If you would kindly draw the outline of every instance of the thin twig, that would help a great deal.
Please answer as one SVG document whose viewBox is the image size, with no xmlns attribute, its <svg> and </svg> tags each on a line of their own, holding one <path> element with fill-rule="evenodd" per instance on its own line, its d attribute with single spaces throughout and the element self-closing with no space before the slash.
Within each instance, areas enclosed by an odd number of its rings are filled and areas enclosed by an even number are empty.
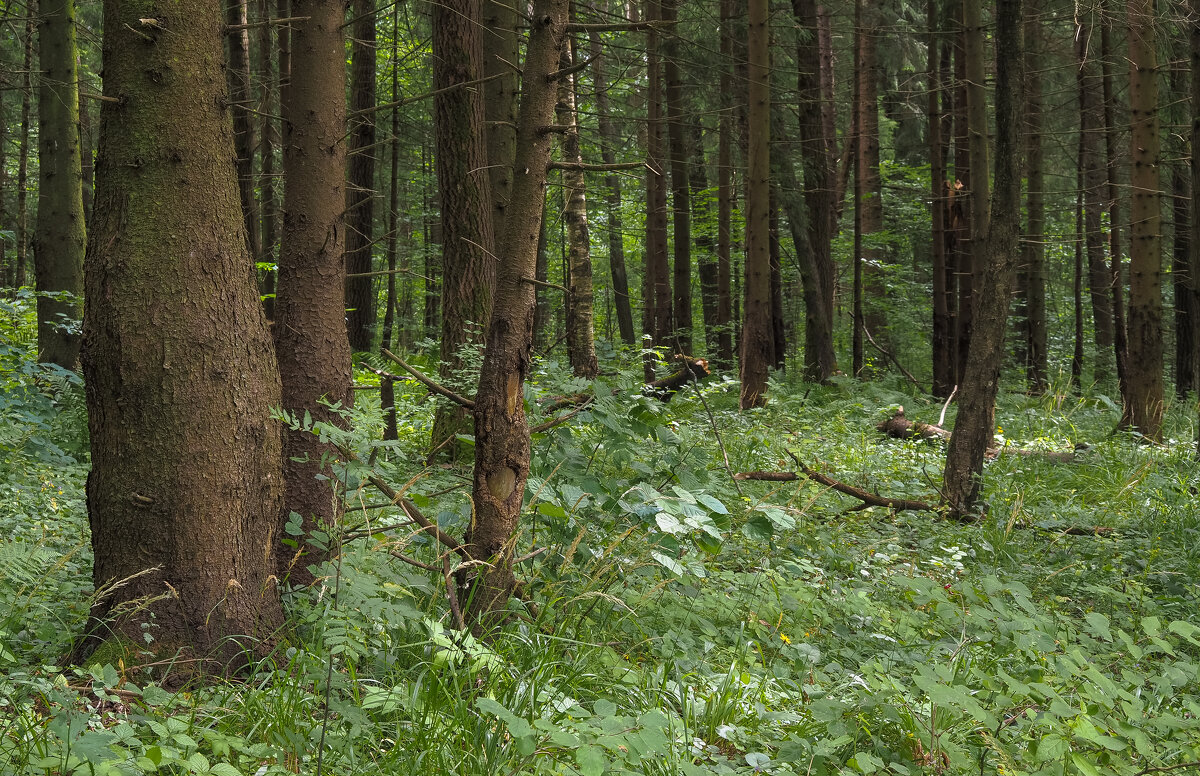
<svg viewBox="0 0 1200 776">
<path fill-rule="evenodd" d="M 385 356 L 396 363 L 416 379 L 432 391 L 456 403 L 470 411 L 474 410 L 475 402 L 459 395 L 435 382 L 405 362 L 389 350 L 385 348 L 380 351 Z"/>
</svg>

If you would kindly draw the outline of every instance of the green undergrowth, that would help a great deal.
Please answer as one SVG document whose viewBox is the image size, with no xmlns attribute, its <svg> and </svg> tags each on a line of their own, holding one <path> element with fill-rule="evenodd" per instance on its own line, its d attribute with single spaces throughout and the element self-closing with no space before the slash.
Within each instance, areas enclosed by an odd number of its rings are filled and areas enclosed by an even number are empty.
<svg viewBox="0 0 1200 776">
<path fill-rule="evenodd" d="M 1113 430 L 1120 412 L 1101 394 L 1002 395 L 997 415 L 1004 452 L 985 471 L 986 519 L 966 526 L 925 513 L 870 508 L 812 481 L 734 481 L 731 472 L 794 470 L 792 457 L 845 483 L 880 494 L 936 502 L 945 450 L 937 443 L 883 439 L 873 426 L 903 405 L 909 418 L 935 423 L 943 407 L 899 382 L 838 380 L 826 387 L 773 382 L 767 409 L 740 412 L 735 382 L 717 376 L 665 403 L 640 394 L 638 357 L 609 359 L 610 374 L 592 383 L 563 378 L 564 364 L 540 362 L 527 396 L 533 419 L 543 398 L 592 390 L 597 400 L 569 421 L 534 437 L 534 468 L 516 552 L 527 601 L 514 601 L 511 624 L 482 641 L 454 631 L 443 576 L 396 560 L 395 552 L 440 569 L 440 556 L 365 480 L 368 466 L 454 534 L 470 521 L 469 468 L 459 462 L 424 465 L 434 404 L 413 384 L 398 391 L 399 441 L 382 443 L 380 409 L 364 400 L 352 412 L 353 432 L 316 429 L 356 449 L 363 463 L 346 469 L 348 515 L 336 535 L 309 538 L 343 543 L 344 555 L 312 590 L 288 592 L 289 632 L 278 651 L 237 681 L 167 693 L 126 660 L 77 668 L 59 663 L 88 608 L 88 551 L 77 387 L 53 385 L 27 370 L 28 344 L 8 343 L 2 357 L 6 402 L 0 409 L 0 670 L 0 772 L 39 774 L 624 774 L 1008 774 L 1133 776 L 1200 772 L 1199 514 L 1197 510 L 1194 405 L 1171 406 L 1166 445 L 1151 446 Z M 1017 449 L 1076 453 L 1070 464 L 1010 452 Z"/>
</svg>

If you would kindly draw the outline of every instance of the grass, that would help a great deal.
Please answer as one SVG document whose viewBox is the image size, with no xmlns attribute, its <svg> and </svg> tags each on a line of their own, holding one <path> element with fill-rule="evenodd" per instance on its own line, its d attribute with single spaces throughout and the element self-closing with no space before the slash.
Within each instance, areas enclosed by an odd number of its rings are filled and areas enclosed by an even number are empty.
<svg viewBox="0 0 1200 776">
<path fill-rule="evenodd" d="M 387 548 L 428 556 L 432 549 L 383 530 L 398 517 L 386 509 L 361 510 L 377 497 L 351 488 L 347 524 L 367 526 L 342 557 L 336 601 L 329 586 L 288 595 L 291 639 L 243 680 L 168 694 L 136 665 L 57 665 L 87 612 L 89 567 L 77 390 L 38 390 L 17 349 L 6 353 L 5 396 L 26 396 L 5 406 L 0 468 L 0 772 L 19 774 L 586 774 L 1071 774 L 1115 776 L 1200 772 L 1200 713 L 1200 625 L 1197 621 L 1200 538 L 1192 407 L 1170 407 L 1167 446 L 1149 447 L 1112 432 L 1115 408 L 1097 396 L 1003 394 L 996 418 L 1009 445 L 1064 450 L 1086 443 L 1073 465 L 1002 455 L 985 473 L 986 522 L 966 527 L 922 514 L 866 509 L 809 481 L 735 484 L 729 477 L 707 413 L 694 394 L 683 393 L 668 405 L 639 396 L 633 369 L 600 386 L 595 407 L 536 440 L 530 504 L 517 555 L 545 548 L 520 568 L 537 608 L 520 607 L 512 625 L 485 644 L 449 630 L 443 583 L 389 557 Z M 872 426 L 899 403 L 911 418 L 935 422 L 941 405 L 908 393 L 902 383 L 841 381 L 824 388 L 773 382 L 766 410 L 739 412 L 735 384 L 714 379 L 703 388 L 734 470 L 791 468 L 785 450 L 854 484 L 890 495 L 935 500 L 944 451 L 936 444 L 882 439 Z M 401 396 L 401 442 L 379 448 L 375 470 L 397 484 L 413 477 L 426 444 L 431 408 L 415 391 Z M 462 469 L 428 469 L 414 488 L 420 504 L 451 531 L 470 518 Z M 571 391 L 558 365 L 543 363 L 531 396 Z M 360 407 L 352 442 L 370 453 L 378 411 Z M 1105 525 L 1116 532 L 1107 538 L 1065 534 L 1071 525 Z"/>
</svg>

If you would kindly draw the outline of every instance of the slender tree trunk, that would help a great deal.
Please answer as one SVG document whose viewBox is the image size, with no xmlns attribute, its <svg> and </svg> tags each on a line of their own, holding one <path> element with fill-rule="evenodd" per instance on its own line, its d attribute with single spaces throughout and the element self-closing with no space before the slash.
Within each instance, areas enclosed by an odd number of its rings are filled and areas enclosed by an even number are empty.
<svg viewBox="0 0 1200 776">
<path fill-rule="evenodd" d="M 1020 229 L 1020 179 L 1019 160 L 1021 57 L 1021 0 L 998 0 L 996 16 L 996 131 L 995 188 L 983 255 L 987 259 L 979 276 L 979 293 L 976 299 L 976 326 L 958 402 L 960 406 L 948 448 L 942 494 L 950 514 L 962 517 L 973 513 L 979 495 L 985 451 L 993 439 L 995 403 L 1004 351 L 1004 338 L 1010 298 L 1016 271 Z"/>
<path fill-rule="evenodd" d="M 83 356 L 92 456 L 87 489 L 96 589 L 106 591 L 93 606 L 89 637 L 80 642 L 73 656 L 78 663 L 100 641 L 124 639 L 132 655 L 147 649 L 189 672 L 217 672 L 271 651 L 284 616 L 270 558 L 283 496 L 281 434 L 270 412 L 280 404 L 280 384 L 248 253 L 233 166 L 234 145 L 225 102 L 220 5 L 216 0 L 187 0 L 159 9 L 152 24 L 142 7 L 114 1 L 105 2 L 103 63 L 106 94 L 124 98 L 103 103 L 95 214 L 87 258 Z"/>
<path fill-rule="evenodd" d="M 966 363 L 969 358 L 970 340 L 976 330 L 976 307 L 979 296 L 976 292 L 976 276 L 985 271 L 984 243 L 988 228 L 990 202 L 988 116 L 985 82 L 985 39 L 980 0 L 963 0 L 963 92 L 965 99 L 965 131 L 970 173 L 963 181 L 969 194 L 970 219 L 966 231 L 966 251 L 960 254 L 959 279 L 960 300 L 959 305 L 960 345 L 960 386 L 966 381 Z"/>
<path fill-rule="evenodd" d="M 1191 115 L 1190 140 L 1190 171 L 1193 184 L 1193 195 L 1190 199 L 1190 233 L 1189 248 L 1192 277 L 1200 284 L 1200 197 L 1195 196 L 1200 180 L 1200 156 L 1197 152 L 1200 148 L 1200 0 L 1190 0 L 1189 9 L 1191 13 L 1190 34 Z M 1197 456 L 1200 457 L 1200 422 L 1198 422 L 1197 449 Z M 1196 337 L 1197 347 L 1200 348 L 1200 337 Z M 1196 353 L 1197 362 L 1200 363 L 1200 353 Z"/>
<path fill-rule="evenodd" d="M 951 316 L 955 342 L 954 383 L 961 386 L 967 357 L 972 327 L 974 269 L 971 249 L 972 221 L 971 199 L 973 170 L 969 148 L 968 110 L 965 42 L 966 36 L 961 23 L 962 3 L 956 3 L 951 5 L 952 24 L 958 27 L 952 50 L 954 83 L 953 102 L 954 181 L 948 193 L 952 196 L 948 221 L 952 246 L 947 252 L 950 278 L 949 293 L 953 295 Z M 986 169 L 978 174 L 987 176 Z"/>
<path fill-rule="evenodd" d="M 733 105 L 732 90 L 732 60 L 733 38 L 732 28 L 733 0 L 720 0 L 722 66 L 720 75 L 722 108 L 718 120 L 718 190 L 717 243 L 717 314 L 718 338 L 717 365 L 723 369 L 731 369 L 734 363 L 731 277 L 732 214 L 734 192 L 732 162 Z"/>
<path fill-rule="evenodd" d="M 479 89 L 461 88 L 440 92 L 434 97 L 435 157 L 441 206 L 442 240 L 442 289 L 441 380 L 454 380 L 468 369 L 463 349 L 485 343 L 495 284 L 497 256 L 492 222 L 491 181 L 487 173 L 487 153 L 483 98 Z M 433 5 L 434 86 L 436 90 L 476 81 L 482 73 L 481 0 L 451 0 Z M 453 456 L 466 452 L 453 439 L 470 428 L 471 419 L 461 407 L 442 402 L 438 409 L 433 431 L 432 451 L 446 450 Z"/>
<path fill-rule="evenodd" d="M 94 156 L 95 142 L 93 138 L 93 123 L 87 99 L 80 90 L 78 102 L 79 110 L 82 199 L 85 229 L 90 225 L 94 192 Z M 0 171 L 0 190 L 3 190 L 6 173 Z M 0 168 L 4 167 L 4 153 L 0 151 Z M 0 223 L 4 223 L 3 216 L 4 208 L 0 204 Z M 0 143 L 3 143 L 5 131 L 0 131 Z M 4 114 L 0 108 L 0 115 Z"/>
<path fill-rule="evenodd" d="M 1197 390 L 1196 330 L 1197 322 L 1196 298 L 1194 292 L 1195 282 L 1191 272 L 1190 252 L 1190 202 L 1191 182 L 1184 161 L 1172 163 L 1172 213 L 1173 219 L 1172 274 L 1175 314 L 1175 391 L 1178 398 L 1185 399 L 1188 393 Z M 1181 88 L 1174 93 L 1182 93 L 1182 83 Z"/>
<path fill-rule="evenodd" d="M 16 267 L 14 275 L 16 287 L 26 286 L 27 281 L 27 250 L 29 242 L 28 229 L 28 168 L 31 108 L 33 84 L 32 80 L 33 60 L 34 20 L 32 15 L 26 20 L 24 43 L 24 69 L 20 121 L 17 181 L 17 219 L 15 232 L 16 246 L 15 257 Z"/>
<path fill-rule="evenodd" d="M 230 111 L 232 117 L 240 199 L 250 255 L 257 258 L 262 253 L 257 202 L 255 196 L 254 155 L 256 145 L 250 107 L 252 97 L 250 73 L 250 55 L 247 0 L 226 0 L 225 14 L 226 24 L 230 28 L 226 34 L 228 64 L 225 72 L 228 82 Z"/>
<path fill-rule="evenodd" d="M 385 309 L 381 342 L 381 350 L 392 349 L 397 307 L 396 290 L 397 253 L 400 223 L 399 206 L 400 107 L 394 104 L 391 110 L 391 137 L 388 145 L 390 150 L 388 218 L 387 222 L 386 259 L 387 268 Z M 398 427 L 394 388 L 394 380 L 385 377 L 381 382 L 381 411 L 384 416 L 384 440 L 398 440 Z M 399 19 L 400 3 L 394 3 L 392 10 L 392 40 L 390 62 L 391 99 L 394 103 L 399 93 Z"/>
<path fill-rule="evenodd" d="M 1163 413 L 1163 356 L 1160 235 L 1159 131 L 1155 10 L 1153 0 L 1131 0 L 1127 5 L 1129 36 L 1131 135 L 1131 245 L 1128 374 L 1129 390 L 1127 424 L 1152 440 L 1160 439 Z"/>
<path fill-rule="evenodd" d="M 278 50 L 281 74 L 286 63 L 283 41 L 288 34 L 285 29 L 280 31 L 278 48 L 272 38 L 271 7 L 269 0 L 258 0 L 258 15 L 260 20 L 257 72 L 261 87 L 259 106 L 259 187 L 261 223 L 261 251 L 255 258 L 261 264 L 258 272 L 260 292 L 267 320 L 274 320 L 275 287 L 276 273 L 274 267 L 278 256 L 279 222 L 278 186 L 276 172 L 276 150 L 279 144 L 279 95 L 281 83 L 276 71 L 274 53 Z"/>
<path fill-rule="evenodd" d="M 1113 348 L 1113 334 L 1111 276 L 1105 260 L 1101 218 L 1104 207 L 1103 197 L 1107 177 L 1100 150 L 1103 131 L 1102 79 L 1090 48 L 1095 28 L 1084 16 L 1076 32 L 1077 76 L 1079 90 L 1081 162 L 1083 168 L 1085 220 L 1085 246 L 1088 274 L 1088 286 L 1093 316 L 1093 329 L 1095 349 L 1093 377 L 1098 384 L 1108 380 Z"/>
<path fill-rule="evenodd" d="M 768 0 L 748 0 L 748 70 L 747 128 L 748 142 L 745 218 L 746 222 L 745 297 L 740 370 L 741 383 L 740 404 L 742 409 L 765 406 L 768 372 L 773 356 L 770 286 L 770 92 Z"/>
<path fill-rule="evenodd" d="M 80 337 L 75 323 L 82 318 L 83 268 L 86 234 L 82 195 L 82 167 L 80 141 L 77 53 L 75 33 L 75 8 L 73 0 L 41 0 L 39 40 L 40 73 L 39 94 L 39 167 L 38 216 L 35 234 L 35 271 L 37 290 L 38 349 L 40 361 L 53 363 L 68 369 L 75 369 L 79 358 Z M 65 294 L 55 298 L 41 294 Z"/>
<path fill-rule="evenodd" d="M 343 39 L 344 5 L 333 0 L 293 0 L 291 12 L 304 20 L 291 23 L 292 58 L 288 84 L 284 92 L 284 214 L 273 331 L 282 383 L 282 408 L 298 421 L 310 416 L 314 422 L 344 425 L 344 417 L 327 406 L 350 403 L 351 355 L 344 318 L 345 100 L 345 52 Z M 281 518 L 285 524 L 293 512 L 300 516 L 305 537 L 315 530 L 328 530 L 341 516 L 341 499 L 328 465 L 332 449 L 308 429 L 287 429 L 284 444 L 285 506 Z M 290 573 L 293 583 L 308 584 L 313 580 L 308 566 L 330 557 L 331 549 L 310 544 L 299 558 L 281 546 L 277 573 L 282 580 Z M 282 528 L 276 534 L 281 542 L 286 536 Z"/>
<path fill-rule="evenodd" d="M 571 169 L 562 170 L 564 205 L 563 215 L 567 229 L 568 260 L 567 336 L 568 357 L 576 377 L 595 378 L 599 371 L 594 340 L 594 298 L 589 229 L 587 216 L 585 175 L 581 168 Z M 559 79 L 555 120 L 564 129 L 561 135 L 561 159 L 568 165 L 583 165 L 576 101 L 576 79 L 573 74 Z M 563 46 L 560 69 L 574 67 L 574 49 L 569 38 Z"/>
<path fill-rule="evenodd" d="M 514 543 L 530 464 L 530 433 L 525 413 L 523 393 L 530 366 L 534 305 L 534 286 L 526 281 L 534 273 L 545 198 L 543 192 L 553 139 L 544 130 L 554 119 L 556 88 L 549 75 L 558 69 L 567 19 L 567 0 L 535 0 L 523 73 L 522 105 L 517 130 L 516 178 L 501 245 L 495 301 L 475 404 L 476 460 L 472 492 L 474 516 L 464 542 L 471 558 L 482 562 L 465 569 L 459 580 L 468 593 L 467 619 L 477 630 L 486 630 L 504 620 L 507 601 L 517 585 L 512 568 Z"/>
<path fill-rule="evenodd" d="M 863 277 L 862 296 L 863 316 L 860 323 L 880 343 L 888 340 L 886 287 L 880 264 L 885 260 L 885 252 L 878 244 L 875 235 L 883 230 L 882 191 L 880 160 L 878 94 L 879 71 L 877 57 L 878 14 L 872 0 L 859 0 L 856 4 L 856 64 L 857 96 L 855 101 L 857 114 L 856 155 L 855 172 L 856 176 L 857 208 L 861 208 L 859 226 L 862 243 L 859 259 Z"/>
<path fill-rule="evenodd" d="M 806 35 L 797 45 L 797 59 L 800 139 L 804 168 L 807 240 L 795 242 L 798 255 L 805 303 L 805 379 L 823 383 L 837 371 L 834 343 L 834 267 L 832 257 L 832 239 L 835 231 L 833 194 L 834 162 L 829 153 L 831 145 L 823 118 L 825 102 L 822 98 L 819 17 L 815 0 L 793 0 L 793 17 Z"/>
<path fill-rule="evenodd" d="M 1031 391 L 1041 393 L 1048 387 L 1046 298 L 1044 165 L 1041 68 L 1044 60 L 1041 51 L 1041 22 L 1036 14 L 1028 13 L 1025 24 L 1026 57 L 1025 102 L 1027 192 L 1026 205 L 1027 225 L 1022 254 L 1024 269 L 1026 379 Z"/>
<path fill-rule="evenodd" d="M 614 303 L 620 336 L 623 342 L 630 345 L 635 344 L 635 337 L 623 241 L 621 176 L 613 171 L 605 176 L 607 217 L 607 236 L 610 272 L 613 286 Z M 593 30 L 589 34 L 589 52 L 593 62 L 592 71 L 602 162 L 606 165 L 616 164 L 617 129 L 610 112 L 608 93 L 608 85 L 603 68 L 602 50 L 599 33 Z"/>
<path fill-rule="evenodd" d="M 671 188 L 671 213 L 673 232 L 673 345 L 687 355 L 693 353 L 691 226 L 691 196 L 688 169 L 688 142 L 684 114 L 684 86 L 681 73 L 678 31 L 670 26 L 663 41 L 663 67 L 665 79 L 665 96 Z M 661 0 L 662 20 L 671 26 L 677 19 L 677 0 Z"/>
<path fill-rule="evenodd" d="M 1084 358 L 1084 346 L 1083 342 L 1085 335 L 1083 297 L 1084 255 L 1084 199 L 1082 135 L 1078 143 L 1076 185 L 1074 260 L 1073 285 L 1074 345 L 1071 369 L 1073 386 L 1077 391 L 1082 389 L 1082 381 Z"/>
<path fill-rule="evenodd" d="M 672 303 L 670 269 L 668 259 L 666 185 L 666 168 L 663 163 L 662 75 L 660 33 L 657 27 L 651 27 L 647 34 L 647 169 L 646 262 L 643 287 L 643 302 L 645 309 L 643 320 L 643 331 L 650 336 L 650 346 L 672 345 Z M 646 21 L 658 21 L 661 17 L 658 0 L 646 0 Z M 645 379 L 650 383 L 654 378 L 654 359 L 647 357 L 644 363 Z"/>
<path fill-rule="evenodd" d="M 704 328 L 705 354 L 714 359 L 719 348 L 718 329 L 718 280 L 719 268 L 717 259 L 715 225 L 711 209 L 705 147 L 704 124 L 696 118 L 690 125 L 691 141 L 690 145 L 689 188 L 695 195 L 692 200 L 693 219 L 697 226 L 695 242 L 699 253 L 697 265 L 701 295 L 701 305 Z"/>
<path fill-rule="evenodd" d="M 942 137 L 941 104 L 942 87 L 940 73 L 940 29 L 937 0 L 927 0 L 928 49 L 927 76 L 929 93 L 928 100 L 928 130 L 931 164 L 932 300 L 932 377 L 931 394 L 943 398 L 950 396 L 954 389 L 954 359 L 952 323 L 948 285 L 946 217 L 947 187 L 945 164 L 945 144 Z"/>
<path fill-rule="evenodd" d="M 1122 261 L 1121 221 L 1119 187 L 1117 179 L 1119 167 L 1118 152 L 1118 127 L 1116 119 L 1116 99 L 1114 93 L 1114 62 L 1118 61 L 1112 40 L 1112 14 L 1107 6 L 1101 14 L 1101 51 L 1106 153 L 1107 205 L 1109 216 L 1109 251 L 1115 359 L 1119 388 L 1122 398 L 1128 395 L 1127 361 L 1128 341 Z"/>
<path fill-rule="evenodd" d="M 346 204 L 346 274 L 370 273 L 373 268 L 376 132 L 374 107 L 376 103 L 376 0 L 354 0 L 351 48 L 350 120 L 347 199 Z M 346 323 L 351 350 L 370 351 L 377 319 L 375 290 L 372 276 L 347 278 L 345 293 Z"/>
</svg>

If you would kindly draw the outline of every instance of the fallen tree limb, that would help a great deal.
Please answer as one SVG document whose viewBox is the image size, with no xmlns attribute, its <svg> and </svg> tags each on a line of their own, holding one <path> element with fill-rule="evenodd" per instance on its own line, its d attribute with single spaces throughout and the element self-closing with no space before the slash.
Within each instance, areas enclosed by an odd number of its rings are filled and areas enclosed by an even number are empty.
<svg viewBox="0 0 1200 776">
<path fill-rule="evenodd" d="M 877 430 L 889 437 L 899 439 L 919 439 L 948 441 L 953 432 L 940 426 L 907 419 L 904 412 L 904 408 L 900 407 L 895 414 L 876 425 Z M 1069 463 L 1075 460 L 1075 452 L 1034 450 L 1006 446 L 989 448 L 985 455 L 991 460 L 1002 454 L 1040 458 L 1047 461 L 1057 463 Z"/>
<path fill-rule="evenodd" d="M 461 396 L 435 382 L 408 364 L 385 347 L 381 353 L 397 364 L 430 390 L 456 403 L 470 411 L 474 410 L 475 405 L 474 401 Z"/>
</svg>

